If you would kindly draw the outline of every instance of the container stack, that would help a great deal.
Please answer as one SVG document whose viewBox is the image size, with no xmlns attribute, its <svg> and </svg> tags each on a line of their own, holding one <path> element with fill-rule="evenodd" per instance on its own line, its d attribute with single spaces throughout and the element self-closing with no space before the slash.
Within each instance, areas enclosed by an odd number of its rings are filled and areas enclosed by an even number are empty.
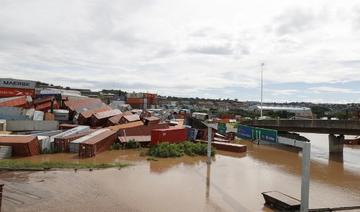
<svg viewBox="0 0 360 212">
<path fill-rule="evenodd" d="M 116 132 L 109 130 L 108 130 L 90 138 L 85 141 L 80 143 L 79 152 L 79 156 L 82 157 L 93 157 L 100 153 L 110 149 L 111 145 L 115 142 L 117 138 L 116 136 Z"/>
</svg>

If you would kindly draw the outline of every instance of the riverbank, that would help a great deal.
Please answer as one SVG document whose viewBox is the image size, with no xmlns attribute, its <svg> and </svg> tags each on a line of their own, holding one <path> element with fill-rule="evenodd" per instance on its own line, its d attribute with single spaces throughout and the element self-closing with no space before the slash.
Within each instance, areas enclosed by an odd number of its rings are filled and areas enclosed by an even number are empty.
<svg viewBox="0 0 360 212">
<path fill-rule="evenodd" d="M 127 166 L 129 166 L 129 164 L 123 163 L 102 163 L 86 162 L 82 162 L 76 163 L 69 161 L 62 161 L 60 162 L 56 161 L 52 161 L 34 162 L 21 160 L 7 159 L 2 159 L 4 160 L 0 160 L 0 171 L 41 171 L 48 170 L 71 169 L 95 169 L 118 168 L 123 168 Z"/>
</svg>

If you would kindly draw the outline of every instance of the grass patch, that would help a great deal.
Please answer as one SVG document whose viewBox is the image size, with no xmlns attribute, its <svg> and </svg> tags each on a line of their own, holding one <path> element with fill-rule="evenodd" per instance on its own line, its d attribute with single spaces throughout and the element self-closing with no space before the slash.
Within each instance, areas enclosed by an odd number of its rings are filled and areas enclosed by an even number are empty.
<svg viewBox="0 0 360 212">
<path fill-rule="evenodd" d="M 12 170 L 19 170 L 19 169 L 23 170 L 30 169 L 28 170 L 35 169 L 95 169 L 116 168 L 122 168 L 128 166 L 128 164 L 118 163 L 98 163 L 82 162 L 78 163 L 66 162 L 36 162 L 38 163 L 20 160 L 3 159 L 5 160 L 0 160 L 0 171 L 1 169 Z"/>
<path fill-rule="evenodd" d="M 187 142 L 176 144 L 162 143 L 154 146 L 149 149 L 148 155 L 155 157 L 160 157 L 164 158 L 171 157 L 180 157 L 186 154 L 186 155 L 193 156 L 199 155 L 206 156 L 207 154 L 207 144 L 197 143 L 195 143 L 187 141 Z M 215 149 L 211 147 L 211 155 L 214 156 L 215 154 Z"/>
</svg>

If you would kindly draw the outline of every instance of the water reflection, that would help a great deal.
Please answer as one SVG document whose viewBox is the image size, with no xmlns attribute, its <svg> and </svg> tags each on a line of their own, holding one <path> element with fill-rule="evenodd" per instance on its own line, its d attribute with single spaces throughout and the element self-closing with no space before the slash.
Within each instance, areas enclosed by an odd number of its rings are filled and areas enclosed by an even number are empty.
<svg viewBox="0 0 360 212">
<path fill-rule="evenodd" d="M 149 164 L 150 172 L 160 174 L 165 172 L 175 167 L 180 165 L 191 166 L 199 165 L 201 163 L 206 162 L 207 158 L 205 157 L 197 157 L 183 156 L 181 159 L 177 158 L 163 158 L 156 161 L 150 161 L 150 166 Z"/>
<path fill-rule="evenodd" d="M 211 168 L 211 164 L 209 163 L 207 163 L 206 176 L 206 197 L 207 201 L 209 200 L 210 192 L 210 180 Z"/>
</svg>

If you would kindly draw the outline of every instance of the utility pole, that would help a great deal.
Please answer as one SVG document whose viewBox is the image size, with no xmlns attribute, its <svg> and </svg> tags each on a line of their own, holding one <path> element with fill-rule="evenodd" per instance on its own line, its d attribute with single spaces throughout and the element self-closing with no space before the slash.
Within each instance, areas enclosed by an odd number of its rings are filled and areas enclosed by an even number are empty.
<svg viewBox="0 0 360 212">
<path fill-rule="evenodd" d="M 265 64 L 263 63 L 261 63 L 261 98 L 260 113 L 260 117 L 264 116 L 263 115 L 263 68 Z"/>
<path fill-rule="evenodd" d="M 212 129 L 209 125 L 208 127 L 208 139 L 207 154 L 207 159 L 208 157 L 207 163 L 210 164 L 211 164 L 211 149 L 212 133 Z"/>
</svg>

